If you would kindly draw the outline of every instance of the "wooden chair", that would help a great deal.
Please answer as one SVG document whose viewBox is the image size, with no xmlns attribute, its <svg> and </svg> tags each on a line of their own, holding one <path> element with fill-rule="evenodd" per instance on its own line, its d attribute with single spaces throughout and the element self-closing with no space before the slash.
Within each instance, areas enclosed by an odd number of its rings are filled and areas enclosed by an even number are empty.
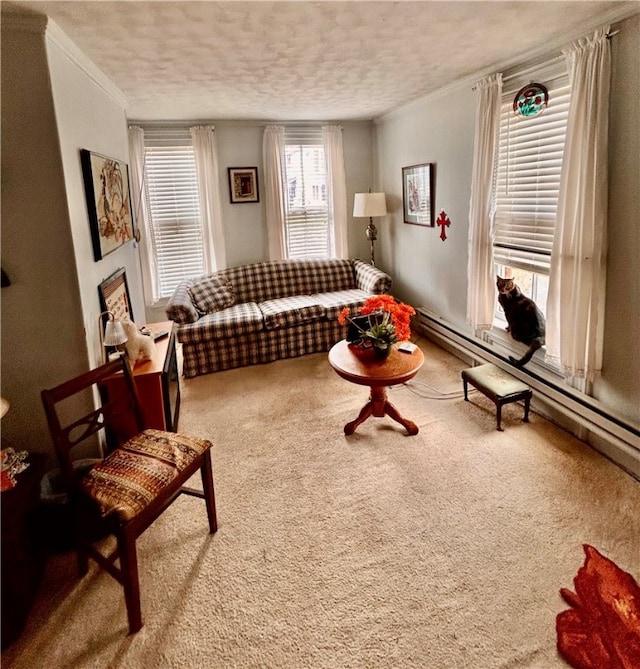
<svg viewBox="0 0 640 669">
<path fill-rule="evenodd" d="M 212 445 L 210 441 L 181 434 L 144 429 L 144 420 L 133 376 L 126 358 L 122 357 L 41 393 L 49 427 L 74 516 L 79 573 L 82 577 L 88 570 L 88 557 L 92 558 L 124 587 L 130 634 L 137 632 L 142 626 L 136 546 L 136 540 L 163 511 L 182 493 L 205 498 L 210 534 L 217 530 L 214 488 L 210 451 Z M 112 445 L 104 458 L 83 473 L 73 463 L 71 450 L 88 441 L 94 447 L 99 443 Z M 106 532 L 115 536 L 118 545 L 111 555 L 104 555 L 94 546 L 95 528 L 102 523 L 107 528 Z M 125 374 L 124 390 L 113 397 L 107 397 L 104 380 L 117 373 Z M 184 486 L 185 482 L 200 469 L 204 493 Z M 119 559 L 119 568 L 114 562 Z"/>
</svg>

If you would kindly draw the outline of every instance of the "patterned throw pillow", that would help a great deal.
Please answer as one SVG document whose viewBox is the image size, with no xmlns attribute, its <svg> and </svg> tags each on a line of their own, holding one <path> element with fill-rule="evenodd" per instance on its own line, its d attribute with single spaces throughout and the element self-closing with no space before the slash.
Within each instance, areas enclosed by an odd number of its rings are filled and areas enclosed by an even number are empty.
<svg viewBox="0 0 640 669">
<path fill-rule="evenodd" d="M 190 290 L 194 305 L 203 314 L 212 313 L 232 306 L 235 302 L 235 296 L 231 289 L 231 284 L 227 281 L 212 275 L 199 280 L 191 286 Z"/>
</svg>

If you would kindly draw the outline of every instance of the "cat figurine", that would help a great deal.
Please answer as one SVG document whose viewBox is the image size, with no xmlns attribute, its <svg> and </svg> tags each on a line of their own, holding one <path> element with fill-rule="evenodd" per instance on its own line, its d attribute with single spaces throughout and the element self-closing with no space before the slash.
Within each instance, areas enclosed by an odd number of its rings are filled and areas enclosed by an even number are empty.
<svg viewBox="0 0 640 669">
<path fill-rule="evenodd" d="M 544 316 L 533 300 L 523 294 L 512 278 L 502 278 L 497 275 L 498 300 L 503 309 L 508 325 L 507 330 L 515 341 L 528 345 L 528 350 L 519 360 L 509 355 L 509 359 L 514 366 L 522 367 L 528 363 L 533 355 L 545 342 L 546 321 Z"/>
</svg>

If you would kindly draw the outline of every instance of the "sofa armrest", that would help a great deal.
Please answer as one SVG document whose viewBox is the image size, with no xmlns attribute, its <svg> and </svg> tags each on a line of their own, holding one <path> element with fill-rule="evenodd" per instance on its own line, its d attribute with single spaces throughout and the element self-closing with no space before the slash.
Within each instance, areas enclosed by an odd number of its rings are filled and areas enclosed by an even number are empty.
<svg viewBox="0 0 640 669">
<path fill-rule="evenodd" d="M 354 262 L 354 270 L 356 287 L 370 294 L 381 294 L 389 292 L 392 282 L 391 277 L 374 266 L 357 259 Z"/>
<path fill-rule="evenodd" d="M 197 321 L 201 316 L 193 304 L 190 290 L 191 282 L 187 281 L 183 281 L 177 286 L 166 307 L 166 313 L 168 318 L 179 324 L 192 323 Z"/>
</svg>

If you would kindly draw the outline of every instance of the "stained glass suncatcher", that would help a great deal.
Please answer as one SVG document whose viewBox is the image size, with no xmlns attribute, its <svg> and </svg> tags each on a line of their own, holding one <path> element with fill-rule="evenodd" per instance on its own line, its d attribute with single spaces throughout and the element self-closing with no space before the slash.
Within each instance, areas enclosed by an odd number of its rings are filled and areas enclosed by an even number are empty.
<svg viewBox="0 0 640 669">
<path fill-rule="evenodd" d="M 515 114 L 524 117 L 533 117 L 542 113 L 548 104 L 549 97 L 547 88 L 541 84 L 532 82 L 519 90 L 514 97 L 513 108 Z"/>
</svg>

